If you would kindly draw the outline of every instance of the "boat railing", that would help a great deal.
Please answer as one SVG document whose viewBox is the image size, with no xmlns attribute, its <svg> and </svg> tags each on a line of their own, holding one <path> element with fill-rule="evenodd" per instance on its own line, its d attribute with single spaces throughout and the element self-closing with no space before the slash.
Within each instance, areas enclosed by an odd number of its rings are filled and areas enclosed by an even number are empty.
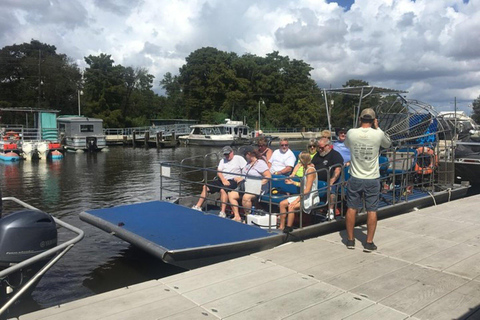
<svg viewBox="0 0 480 320">
<path fill-rule="evenodd" d="M 380 198 L 386 203 L 391 204 L 407 201 L 418 192 L 430 193 L 451 187 L 453 170 L 452 159 L 441 159 L 437 156 L 439 151 L 439 143 L 397 146 L 381 150 L 379 162 L 380 174 L 381 194 Z M 162 174 L 161 180 L 166 179 L 176 180 L 179 185 L 190 185 L 190 188 L 180 187 L 168 190 L 173 192 L 177 191 L 180 197 L 188 195 L 199 198 L 201 186 L 210 186 L 211 181 L 218 175 L 216 168 L 220 155 L 216 153 L 205 154 L 185 159 L 181 163 L 162 162 L 162 168 L 169 167 L 169 176 Z M 341 171 L 340 176 L 336 182 L 332 184 L 319 185 L 318 191 L 323 200 L 312 207 L 311 212 L 317 216 L 327 213 L 330 206 L 338 210 L 342 216 L 346 210 L 346 186 L 350 175 L 348 166 L 338 165 Z M 302 197 L 301 208 L 295 212 L 304 211 L 304 201 L 309 195 L 303 193 L 304 187 L 304 179 L 294 178 L 301 185 L 297 193 L 292 192 L 277 194 L 276 185 L 286 185 L 285 180 L 291 178 L 287 176 L 274 176 L 268 180 L 268 191 L 259 199 L 264 211 L 270 215 L 280 216 L 278 205 L 280 201 L 294 195 Z M 321 169 L 314 172 L 319 176 L 327 176 L 326 181 L 330 181 L 332 168 L 330 170 Z M 207 204 L 213 202 L 218 205 L 222 200 L 205 198 Z M 303 215 L 299 215 L 299 225 L 304 226 Z M 161 186 L 168 187 L 172 185 L 161 182 Z M 250 210 L 239 205 L 241 209 L 248 211 Z M 426 152 L 427 148 L 433 152 Z M 449 146 L 443 146 L 444 150 Z M 241 174 L 232 174 L 237 176 Z"/>
<path fill-rule="evenodd" d="M 14 140 L 25 141 L 39 141 L 43 140 L 52 141 L 58 141 L 58 129 L 54 128 L 46 128 L 42 129 L 36 128 L 28 128 L 21 125 L 2 125 L 2 130 L 1 134 L 3 138 Z"/>
<path fill-rule="evenodd" d="M 23 294 L 38 281 L 40 277 L 44 274 L 57 262 L 77 243 L 84 238 L 84 233 L 81 229 L 77 228 L 54 217 L 52 217 L 58 227 L 60 226 L 72 232 L 78 234 L 73 238 L 60 244 L 55 247 L 34 256 L 0 271 L 0 280 L 12 273 L 20 270 L 31 265 L 54 255 L 54 257 L 44 266 L 7 301 L 0 309 L 0 316 Z M 25 208 L 32 210 L 40 210 L 14 197 L 3 197 L 1 202 L 11 201 Z"/>
</svg>

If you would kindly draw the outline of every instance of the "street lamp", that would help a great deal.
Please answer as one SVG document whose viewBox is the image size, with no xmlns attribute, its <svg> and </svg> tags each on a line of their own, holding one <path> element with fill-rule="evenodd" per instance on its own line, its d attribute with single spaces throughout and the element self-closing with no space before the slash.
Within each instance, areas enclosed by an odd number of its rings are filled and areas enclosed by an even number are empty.
<svg viewBox="0 0 480 320">
<path fill-rule="evenodd" d="M 260 128 L 261 112 L 260 114 L 261 108 L 260 108 L 261 106 L 261 102 L 264 106 L 265 105 L 265 101 L 264 103 L 263 99 L 260 99 L 258 103 L 258 129 L 260 132 Z"/>
<path fill-rule="evenodd" d="M 81 90 L 77 90 L 78 96 L 78 114 L 80 117 L 81 113 L 81 95 L 83 95 L 83 91 Z"/>
</svg>

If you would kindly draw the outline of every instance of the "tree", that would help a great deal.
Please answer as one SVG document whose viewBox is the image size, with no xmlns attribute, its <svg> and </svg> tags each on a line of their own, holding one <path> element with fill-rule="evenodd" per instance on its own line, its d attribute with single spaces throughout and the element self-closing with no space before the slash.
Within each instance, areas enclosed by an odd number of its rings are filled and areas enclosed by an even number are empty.
<svg viewBox="0 0 480 320">
<path fill-rule="evenodd" d="M 30 43 L 17 44 L 6 46 L 0 50 L 0 61 L 3 65 L 0 69 L 0 102 L 4 105 L 8 105 L 12 107 L 21 107 L 51 109 L 57 109 L 64 113 L 73 113 L 77 105 L 77 92 L 81 78 L 80 69 L 66 55 L 56 53 L 56 47 L 32 39 Z"/>
<path fill-rule="evenodd" d="M 85 71 L 84 82 L 85 80 L 85 100 L 86 102 L 85 115 L 97 117 L 104 119 L 106 127 L 116 127 L 141 126 L 148 125 L 148 119 L 154 114 L 155 110 L 152 106 L 157 102 L 156 96 L 151 89 L 154 77 L 148 73 L 148 70 L 144 68 L 133 69 L 132 67 L 125 67 L 121 65 L 114 65 L 114 61 L 111 56 L 102 53 L 98 56 L 89 56 L 84 59 L 89 66 Z"/>
<path fill-rule="evenodd" d="M 472 118 L 476 123 L 480 123 L 480 96 L 473 100 L 472 105 Z"/>
</svg>

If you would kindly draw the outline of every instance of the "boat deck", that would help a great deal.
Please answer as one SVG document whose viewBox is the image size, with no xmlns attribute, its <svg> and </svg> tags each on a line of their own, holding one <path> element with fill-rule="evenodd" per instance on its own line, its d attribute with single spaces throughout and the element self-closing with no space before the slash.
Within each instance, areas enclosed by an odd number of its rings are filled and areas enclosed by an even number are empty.
<svg viewBox="0 0 480 320">
<path fill-rule="evenodd" d="M 356 250 L 347 250 L 344 244 L 346 237 L 344 230 L 302 242 L 290 243 L 272 249 L 247 256 L 124 288 L 21 316 L 20 320 L 39 319 L 290 319 L 480 319 L 480 215 L 478 211 L 479 195 L 427 208 L 379 221 L 375 241 L 379 248 L 377 253 L 362 253 L 362 243 L 366 237 L 366 229 L 364 225 L 356 228 Z"/>
</svg>

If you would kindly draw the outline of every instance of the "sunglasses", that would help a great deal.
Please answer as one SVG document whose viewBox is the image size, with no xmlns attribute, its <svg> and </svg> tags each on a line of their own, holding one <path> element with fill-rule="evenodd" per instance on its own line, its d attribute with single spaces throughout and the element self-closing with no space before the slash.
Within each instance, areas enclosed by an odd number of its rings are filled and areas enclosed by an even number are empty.
<svg viewBox="0 0 480 320">
<path fill-rule="evenodd" d="M 289 145 L 287 144 L 282 144 L 279 146 L 283 147 L 287 147 Z"/>
<path fill-rule="evenodd" d="M 328 146 L 330 145 L 324 145 L 326 146 L 321 147 L 323 146 L 318 146 L 319 149 L 323 149 Z"/>
<path fill-rule="evenodd" d="M 316 146 L 314 145 L 309 145 L 308 148 L 316 148 Z"/>
<path fill-rule="evenodd" d="M 339 135 L 345 135 L 347 133 L 345 132 L 339 132 Z"/>
</svg>

